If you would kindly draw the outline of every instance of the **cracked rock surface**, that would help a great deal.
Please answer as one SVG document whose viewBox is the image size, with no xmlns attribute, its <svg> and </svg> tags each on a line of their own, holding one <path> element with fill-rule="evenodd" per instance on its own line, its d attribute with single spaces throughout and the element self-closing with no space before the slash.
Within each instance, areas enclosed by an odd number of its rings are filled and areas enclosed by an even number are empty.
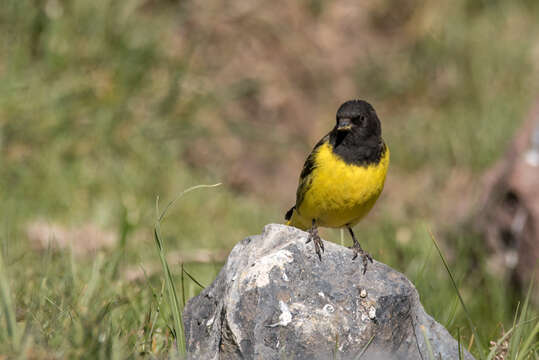
<svg viewBox="0 0 539 360">
<path fill-rule="evenodd" d="M 314 251 L 312 243 L 306 244 L 307 232 L 283 225 L 272 224 L 266 226 L 262 234 L 246 238 L 234 247 L 216 280 L 198 296 L 188 302 L 184 311 L 184 318 L 187 348 L 189 359 L 358 359 L 429 359 L 426 338 L 430 344 L 435 359 L 458 359 L 458 345 L 445 328 L 432 319 L 423 309 L 416 289 L 404 275 L 377 261 L 369 265 L 366 274 L 362 274 L 360 260 L 352 261 L 352 251 L 334 243 L 324 242 L 325 252 L 320 263 Z M 463 359 L 474 359 L 463 348 Z"/>
</svg>

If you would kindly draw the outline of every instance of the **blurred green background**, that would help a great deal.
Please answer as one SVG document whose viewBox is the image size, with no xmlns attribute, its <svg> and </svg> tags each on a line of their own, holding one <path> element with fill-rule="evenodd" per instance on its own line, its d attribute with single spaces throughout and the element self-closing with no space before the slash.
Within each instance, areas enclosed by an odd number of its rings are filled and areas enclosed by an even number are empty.
<svg viewBox="0 0 539 360">
<path fill-rule="evenodd" d="M 0 12 L 0 219 L 2 326 L 12 324 L 0 332 L 0 354 L 33 358 L 169 356 L 174 350 L 169 308 L 163 298 L 163 279 L 151 229 L 156 219 L 155 199 L 160 198 L 160 208 L 190 186 L 223 182 L 222 186 L 190 193 L 173 205 L 161 229 L 173 273 L 187 298 L 201 291 L 197 284 L 181 275 L 180 264 L 204 286 L 211 283 L 231 247 L 245 236 L 260 233 L 265 223 L 282 222 L 285 211 L 294 203 L 297 180 L 303 161 L 315 142 L 333 126 L 336 108 L 345 100 L 362 97 L 374 105 L 382 121 L 384 137 L 391 148 L 392 161 L 384 193 L 372 213 L 356 228 L 363 245 L 373 256 L 407 275 L 415 284 L 427 311 L 467 345 L 473 341 L 463 310 L 427 231 L 432 228 L 445 253 L 485 346 L 510 327 L 522 292 L 488 268 L 487 250 L 481 238 L 460 225 L 470 217 L 481 191 L 481 175 L 501 157 L 539 90 L 539 2 L 531 0 L 506 1 L 460 0 L 444 3 L 417 0 L 341 1 L 304 0 L 293 2 L 236 1 L 110 0 L 4 0 Z M 322 230 L 323 237 L 340 243 L 340 231 Z"/>
</svg>

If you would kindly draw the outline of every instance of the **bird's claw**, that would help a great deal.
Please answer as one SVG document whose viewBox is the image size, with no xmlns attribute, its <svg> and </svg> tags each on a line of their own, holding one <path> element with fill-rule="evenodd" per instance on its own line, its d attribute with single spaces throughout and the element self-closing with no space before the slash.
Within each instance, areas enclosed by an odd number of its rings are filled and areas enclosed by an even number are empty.
<svg viewBox="0 0 539 360">
<path fill-rule="evenodd" d="M 324 245 L 322 240 L 319 236 L 317 232 L 313 232 L 315 233 L 310 233 L 308 239 L 306 243 L 313 241 L 315 251 L 320 261 L 322 261 L 321 253 L 326 251 L 325 250 Z"/>
<path fill-rule="evenodd" d="M 321 238 L 320 237 L 317 237 L 313 238 L 314 245 L 316 254 L 318 255 L 320 261 L 322 261 L 321 252 L 325 252 L 324 245 Z M 321 250 L 323 251 L 320 251 Z"/>
<path fill-rule="evenodd" d="M 354 255 L 352 259 L 353 260 L 354 260 L 360 255 L 361 255 L 363 268 L 363 274 L 365 274 L 367 269 L 368 262 L 366 261 L 368 260 L 372 263 L 373 263 L 373 259 L 369 253 L 362 249 L 359 243 L 356 243 L 352 246 L 348 248 L 354 251 Z"/>
</svg>

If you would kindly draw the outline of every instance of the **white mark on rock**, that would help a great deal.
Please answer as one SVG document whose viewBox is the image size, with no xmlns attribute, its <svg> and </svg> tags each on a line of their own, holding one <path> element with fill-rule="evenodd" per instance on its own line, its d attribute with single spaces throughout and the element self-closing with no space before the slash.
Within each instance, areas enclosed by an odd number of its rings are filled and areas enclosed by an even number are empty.
<svg viewBox="0 0 539 360">
<path fill-rule="evenodd" d="M 291 321 L 292 319 L 292 315 L 286 304 L 282 301 L 279 302 L 281 311 L 282 312 L 279 318 L 281 325 L 284 326 L 288 325 Z"/>
<path fill-rule="evenodd" d="M 364 323 L 365 322 L 370 319 L 369 318 L 367 315 L 368 314 L 362 313 L 361 313 L 361 319 Z"/>
<path fill-rule="evenodd" d="M 318 295 L 323 298 L 325 297 L 324 293 L 323 292 L 319 292 Z"/>
<path fill-rule="evenodd" d="M 375 310 L 374 306 L 371 306 L 368 313 L 369 317 L 371 320 L 376 318 L 376 308 Z"/>
<path fill-rule="evenodd" d="M 279 301 L 280 311 L 281 309 L 281 315 L 279 316 L 279 320 L 276 324 L 267 325 L 267 327 L 286 326 L 292 321 L 292 315 L 287 305 L 283 301 Z"/>
<path fill-rule="evenodd" d="M 334 308 L 331 304 L 327 304 L 323 307 L 323 311 L 325 311 L 327 313 L 332 313 L 336 310 Z"/>
<path fill-rule="evenodd" d="M 289 279 L 285 272 L 283 272 L 283 276 L 282 277 L 284 281 L 288 282 L 289 280 Z"/>
<path fill-rule="evenodd" d="M 278 251 L 271 253 L 261 258 L 255 263 L 253 265 L 244 276 L 255 281 L 249 281 L 249 284 L 246 290 L 253 287 L 254 284 L 257 287 L 266 287 L 269 283 L 269 275 L 272 269 L 276 266 L 280 268 L 284 271 L 283 265 L 286 263 L 289 263 L 293 261 L 293 256 L 291 252 L 283 249 Z"/>
<path fill-rule="evenodd" d="M 360 293 L 360 297 L 363 298 L 365 298 L 367 295 L 367 291 L 365 289 L 361 289 Z"/>
<path fill-rule="evenodd" d="M 212 325 L 214 321 L 214 317 L 212 317 L 207 321 L 206 326 L 208 327 L 212 326 Z"/>
</svg>

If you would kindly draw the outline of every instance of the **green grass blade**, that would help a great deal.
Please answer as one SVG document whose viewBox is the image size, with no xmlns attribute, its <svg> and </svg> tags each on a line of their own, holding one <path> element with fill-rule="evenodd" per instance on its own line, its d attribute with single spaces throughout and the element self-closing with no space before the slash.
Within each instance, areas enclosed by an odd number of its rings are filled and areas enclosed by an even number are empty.
<svg viewBox="0 0 539 360">
<path fill-rule="evenodd" d="M 535 276 L 533 275 L 526 297 L 518 318 L 518 325 L 523 325 L 516 327 L 513 335 L 510 340 L 509 353 L 511 359 L 526 359 L 528 354 L 529 347 L 535 336 L 531 336 L 534 332 L 537 333 L 537 325 L 524 340 L 525 334 L 528 329 L 527 323 L 529 323 L 528 318 L 528 313 L 529 305 L 534 283 Z"/>
<path fill-rule="evenodd" d="M 515 312 L 513 323 L 513 327 L 510 329 L 515 332 L 514 336 L 511 337 L 509 345 L 509 351 L 508 349 L 509 354 L 514 354 L 517 350 L 517 346 L 520 330 L 519 328 L 520 318 L 524 311 L 524 306 L 520 308 L 520 303 L 517 303 L 517 308 Z"/>
<path fill-rule="evenodd" d="M 104 258 L 103 254 L 99 254 L 97 258 L 94 262 L 90 279 L 87 285 L 84 293 L 80 300 L 80 307 L 83 309 L 87 309 L 90 304 L 95 292 L 97 289 L 100 282 L 101 272 L 103 264 Z"/>
<path fill-rule="evenodd" d="M 538 347 L 539 346 L 539 342 L 537 339 L 539 335 L 539 320 L 535 325 L 533 329 L 524 341 L 521 347 L 520 346 L 520 351 L 517 358 L 518 360 L 522 359 L 526 359 L 534 350 L 533 349 Z M 535 341 L 535 345 L 531 346 L 533 341 Z"/>
<path fill-rule="evenodd" d="M 0 253 L 0 308 L 1 310 L 0 315 L 0 319 L 3 315 L 5 323 L 5 330 L 8 340 L 10 340 L 13 345 L 15 345 L 16 333 L 16 322 L 15 311 L 14 307 L 12 303 L 9 283 L 6 277 L 6 273 L 3 262 L 3 258 Z M 5 336 L 1 330 L 0 332 L 0 341 Z"/>
<path fill-rule="evenodd" d="M 459 360 L 462 360 L 463 356 L 462 351 L 461 337 L 460 332 L 460 328 L 457 328 L 457 342 L 458 348 Z"/>
<path fill-rule="evenodd" d="M 339 337 L 337 333 L 335 336 L 335 344 L 333 350 L 333 359 L 336 360 L 337 360 L 338 356 L 339 348 Z"/>
<path fill-rule="evenodd" d="M 501 344 L 506 340 L 511 337 L 514 331 L 527 325 L 537 320 L 537 318 L 533 318 L 524 322 L 521 322 L 515 325 L 504 334 L 495 344 L 488 355 L 486 360 L 492 360 L 496 354 L 496 352 Z M 539 322 L 536 322 L 535 328 L 531 331 L 524 344 L 519 348 L 515 348 L 520 352 L 519 357 L 511 356 L 510 350 L 509 352 L 508 359 L 522 359 L 526 358 L 525 356 L 521 357 L 520 355 L 523 354 L 525 355 L 528 351 L 534 351 L 530 343 L 536 338 L 539 333 Z"/>
<path fill-rule="evenodd" d="M 180 280 L 181 289 L 182 299 L 182 305 L 181 303 L 182 309 L 185 307 L 186 301 L 185 282 L 184 276 L 184 272 L 183 261 L 180 265 L 180 275 L 181 273 Z"/>
<path fill-rule="evenodd" d="M 428 232 L 436 248 L 446 270 L 450 278 L 452 284 L 462 306 L 466 316 L 468 322 L 470 327 L 473 334 L 477 340 L 475 342 L 477 350 L 481 359 L 485 359 L 485 351 L 480 337 L 476 329 L 476 327 L 464 302 L 457 285 L 453 275 L 443 254 L 433 234 L 429 228 Z"/>
<path fill-rule="evenodd" d="M 154 238 L 159 251 L 160 260 L 164 274 L 167 291 L 167 299 L 173 316 L 174 328 L 176 336 L 176 340 L 177 350 L 179 354 L 185 354 L 185 343 L 183 321 L 180 303 L 178 296 L 170 270 L 165 255 L 163 245 L 156 226 L 154 229 Z"/>
<path fill-rule="evenodd" d="M 366 351 L 372 342 L 375 336 L 374 334 L 365 345 L 362 349 L 361 351 L 356 358 L 356 360 L 359 360 L 363 355 Z"/>
<path fill-rule="evenodd" d="M 454 300 L 449 308 L 449 311 L 445 325 L 446 328 L 451 328 L 453 325 L 457 317 L 457 313 L 459 301 L 458 296 L 455 296 Z"/>
<path fill-rule="evenodd" d="M 203 289 L 206 287 L 203 285 L 197 280 L 182 266 L 182 270 L 185 274 L 186 275 L 197 285 L 202 289 Z"/>
<path fill-rule="evenodd" d="M 170 207 L 177 201 L 186 194 L 194 190 L 202 188 L 211 188 L 216 187 L 221 185 L 221 183 L 217 183 L 215 184 L 207 185 L 203 184 L 194 186 L 187 189 L 182 192 L 174 199 L 168 203 L 164 210 L 161 214 L 158 219 L 158 223 L 160 223 L 164 218 Z"/>
<path fill-rule="evenodd" d="M 429 356 L 429 360 L 436 360 L 434 356 L 434 355 L 431 344 L 427 336 L 427 334 L 425 329 L 423 326 L 419 326 L 421 330 L 427 346 L 428 356 Z"/>
<path fill-rule="evenodd" d="M 184 302 L 180 305 L 180 298 L 176 289 L 170 268 L 167 261 L 162 240 L 159 234 L 160 230 L 160 225 L 172 205 L 186 194 L 194 190 L 202 188 L 212 188 L 221 185 L 221 183 L 210 185 L 197 185 L 189 188 L 180 193 L 176 198 L 169 202 L 161 214 L 159 214 L 159 197 L 156 198 L 156 208 L 157 220 L 154 227 L 154 238 L 158 251 L 163 272 L 165 276 L 166 291 L 168 301 L 173 317 L 173 326 L 176 336 L 176 344 L 178 353 L 183 355 L 186 351 L 186 347 L 184 334 L 182 309 L 185 304 L 185 295 L 183 287 L 183 264 L 182 267 L 182 271 L 181 298 Z"/>
</svg>

